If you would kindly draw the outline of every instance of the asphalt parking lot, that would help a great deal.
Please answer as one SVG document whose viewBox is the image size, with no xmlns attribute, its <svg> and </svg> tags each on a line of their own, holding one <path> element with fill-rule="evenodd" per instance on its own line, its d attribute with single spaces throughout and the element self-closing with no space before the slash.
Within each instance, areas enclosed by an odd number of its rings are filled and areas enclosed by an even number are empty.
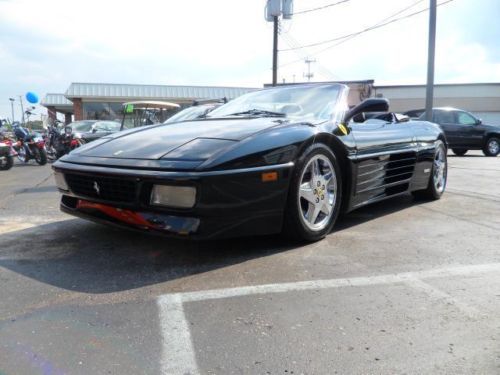
<svg viewBox="0 0 500 375">
<path fill-rule="evenodd" d="M 322 241 L 307 245 L 294 244 L 278 236 L 198 243 L 176 241 L 113 229 L 64 215 L 58 211 L 58 198 L 49 166 L 18 165 L 0 175 L 0 374 L 406 374 L 500 374 L 500 158 L 486 158 L 478 151 L 464 157 L 449 157 L 448 192 L 437 202 L 416 202 L 409 196 L 366 207 L 341 218 L 334 232 Z"/>
</svg>

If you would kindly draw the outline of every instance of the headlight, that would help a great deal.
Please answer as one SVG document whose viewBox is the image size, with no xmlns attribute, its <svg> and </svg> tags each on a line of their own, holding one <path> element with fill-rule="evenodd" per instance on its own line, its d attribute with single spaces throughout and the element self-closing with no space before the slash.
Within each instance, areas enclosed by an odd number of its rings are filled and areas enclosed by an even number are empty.
<svg viewBox="0 0 500 375">
<path fill-rule="evenodd" d="M 60 172 L 56 171 L 55 170 L 54 175 L 56 185 L 59 189 L 67 191 L 69 190 L 68 186 L 65 180 L 64 174 Z"/>
<path fill-rule="evenodd" d="M 154 185 L 151 194 L 150 203 L 153 205 L 173 207 L 180 208 L 190 208 L 194 206 L 196 198 L 196 187 L 182 186 L 160 185 Z"/>
</svg>

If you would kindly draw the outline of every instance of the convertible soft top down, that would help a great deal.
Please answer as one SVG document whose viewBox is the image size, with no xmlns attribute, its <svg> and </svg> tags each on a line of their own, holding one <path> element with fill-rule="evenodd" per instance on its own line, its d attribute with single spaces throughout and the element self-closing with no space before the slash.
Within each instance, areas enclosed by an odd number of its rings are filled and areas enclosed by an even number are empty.
<svg viewBox="0 0 500 375">
<path fill-rule="evenodd" d="M 250 93 L 219 107 L 202 119 L 139 128 L 116 134 L 82 147 L 61 159 L 53 166 L 62 196 L 61 209 L 70 214 L 131 229 L 179 237 L 198 239 L 284 232 L 291 236 L 305 240 L 318 240 L 330 232 L 341 210 L 348 211 L 367 204 L 409 192 L 432 199 L 438 199 L 445 190 L 447 173 L 445 137 L 437 125 L 423 121 L 388 122 L 381 121 L 357 123 L 350 120 L 359 113 L 387 111 L 389 103 L 384 99 L 368 99 L 349 111 L 347 105 L 348 87 L 340 84 L 312 84 L 277 87 Z"/>
</svg>

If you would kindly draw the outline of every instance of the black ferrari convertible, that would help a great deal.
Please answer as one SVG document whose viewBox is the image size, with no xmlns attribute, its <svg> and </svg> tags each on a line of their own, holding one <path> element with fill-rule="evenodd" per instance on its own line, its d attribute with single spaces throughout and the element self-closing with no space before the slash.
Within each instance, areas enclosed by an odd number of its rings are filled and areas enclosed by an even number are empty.
<svg viewBox="0 0 500 375">
<path fill-rule="evenodd" d="M 54 164 L 55 178 L 62 195 L 61 208 L 64 212 L 84 218 L 127 228 L 185 238 L 203 239 L 283 232 L 295 238 L 312 241 L 320 239 L 330 232 L 340 212 L 347 212 L 365 205 L 409 192 L 430 199 L 439 199 L 445 190 L 447 175 L 446 143 L 442 130 L 435 124 L 422 121 L 405 121 L 363 120 L 363 113 L 388 111 L 387 99 L 371 98 L 350 109 L 347 103 L 348 87 L 340 84 L 312 84 L 275 87 L 246 94 L 216 109 L 203 119 L 138 128 L 104 137 L 77 149 Z"/>
</svg>

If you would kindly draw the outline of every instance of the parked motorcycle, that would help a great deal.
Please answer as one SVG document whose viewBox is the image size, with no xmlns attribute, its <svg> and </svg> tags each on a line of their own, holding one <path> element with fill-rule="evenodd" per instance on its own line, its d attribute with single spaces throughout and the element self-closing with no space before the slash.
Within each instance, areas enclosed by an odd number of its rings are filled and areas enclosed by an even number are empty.
<svg viewBox="0 0 500 375">
<path fill-rule="evenodd" d="M 13 162 L 13 157 L 11 149 L 11 144 L 8 143 L 8 141 L 0 139 L 0 170 L 8 170 L 13 166 L 14 160 Z"/>
<path fill-rule="evenodd" d="M 48 158 L 53 161 L 70 152 L 85 143 L 80 138 L 76 138 L 72 132 L 72 128 L 69 126 L 65 126 L 62 133 L 57 125 L 61 122 L 57 121 L 56 120 L 55 124 L 48 127 L 48 133 L 45 145 L 45 150 L 46 148 Z"/>
<path fill-rule="evenodd" d="M 34 159 L 39 165 L 43 165 L 47 163 L 47 155 L 45 147 L 45 141 L 40 135 L 35 133 L 31 133 L 26 129 L 20 126 L 14 127 L 14 133 L 18 141 L 13 146 L 17 154 L 18 160 L 26 164 L 29 160 Z"/>
</svg>

